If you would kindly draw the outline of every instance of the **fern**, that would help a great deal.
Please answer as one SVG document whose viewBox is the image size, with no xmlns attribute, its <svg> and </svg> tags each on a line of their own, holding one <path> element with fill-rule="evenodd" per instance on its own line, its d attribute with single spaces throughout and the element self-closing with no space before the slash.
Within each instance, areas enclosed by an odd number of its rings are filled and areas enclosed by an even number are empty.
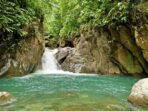
<svg viewBox="0 0 148 111">
<path fill-rule="evenodd" d="M 11 33 L 16 32 L 20 34 L 21 35 L 23 35 L 24 32 L 22 30 L 22 26 L 36 18 L 36 17 L 35 13 L 36 14 L 35 10 L 33 10 L 33 8 L 29 5 L 28 0 L 0 0 L 0 29 L 4 31 L 5 32 L 9 32 Z"/>
</svg>

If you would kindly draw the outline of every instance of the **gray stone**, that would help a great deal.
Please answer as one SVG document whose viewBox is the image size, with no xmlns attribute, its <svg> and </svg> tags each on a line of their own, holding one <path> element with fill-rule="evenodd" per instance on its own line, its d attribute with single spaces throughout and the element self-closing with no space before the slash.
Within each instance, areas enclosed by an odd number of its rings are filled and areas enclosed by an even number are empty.
<svg viewBox="0 0 148 111">
<path fill-rule="evenodd" d="M 128 98 L 128 101 L 134 104 L 144 106 L 148 106 L 148 78 L 144 78 L 146 79 L 142 79 L 140 80 L 134 85 Z"/>
</svg>

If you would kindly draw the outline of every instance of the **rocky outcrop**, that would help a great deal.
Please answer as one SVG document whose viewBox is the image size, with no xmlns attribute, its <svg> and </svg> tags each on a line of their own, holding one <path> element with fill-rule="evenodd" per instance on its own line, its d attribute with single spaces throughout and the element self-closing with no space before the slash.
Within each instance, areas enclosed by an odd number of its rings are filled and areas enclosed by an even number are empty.
<svg viewBox="0 0 148 111">
<path fill-rule="evenodd" d="M 64 70 L 75 72 L 91 73 L 120 74 L 141 75 L 148 75 L 148 58 L 147 54 L 148 48 L 148 32 L 147 34 L 148 26 L 148 19 L 147 12 L 142 12 L 139 7 L 140 6 L 136 6 L 131 15 L 130 22 L 129 24 L 111 24 L 107 26 L 103 27 L 92 27 L 94 28 L 86 27 L 82 27 L 81 29 L 80 40 L 71 54 L 68 55 L 61 65 Z"/>
<path fill-rule="evenodd" d="M 90 31 L 90 29 L 84 29 L 82 30 L 81 31 L 81 38 L 79 44 L 77 45 L 75 50 L 73 50 L 73 53 L 68 56 L 62 65 L 62 68 L 73 72 L 77 72 L 94 73 L 108 73 L 109 70 L 109 73 L 119 73 L 119 71 L 118 67 L 115 66 L 117 65 L 112 64 L 110 60 L 109 61 L 109 56 L 111 49 L 108 43 L 108 41 L 106 37 L 109 36 L 107 32 L 102 30 L 101 32 L 96 32 L 95 28 Z"/>
<path fill-rule="evenodd" d="M 148 73 L 148 68 L 147 63 L 142 53 L 140 48 L 138 46 L 135 41 L 135 36 L 131 33 L 135 30 L 131 28 L 133 27 L 131 26 L 119 26 L 115 28 L 114 29 L 112 25 L 109 29 L 109 30 L 111 33 L 111 41 L 112 53 L 111 51 L 112 58 L 112 62 L 118 65 L 122 73 L 133 74 L 137 74 Z"/>
<path fill-rule="evenodd" d="M 0 102 L 2 102 L 10 100 L 10 94 L 7 92 L 0 92 Z"/>
<path fill-rule="evenodd" d="M 131 91 L 131 93 L 128 98 L 128 101 L 134 104 L 142 106 L 148 106 L 148 84 L 147 86 L 148 82 L 148 78 L 140 80 L 133 86 L 133 87 Z"/>
<path fill-rule="evenodd" d="M 61 64 L 64 62 L 68 55 L 72 55 L 70 54 L 73 53 L 74 48 L 69 47 L 65 47 L 63 48 L 58 48 L 56 54 L 55 52 L 55 57 L 60 65 Z"/>
<path fill-rule="evenodd" d="M 42 28 L 42 23 L 38 22 L 32 22 L 24 27 L 23 30 L 26 34 L 25 33 L 24 37 L 21 37 L 17 34 L 6 34 L 1 32 L 2 37 L 0 43 L 1 47 L 0 48 L 0 75 L 7 76 L 16 76 L 25 75 L 34 71 L 41 59 L 44 47 L 43 35 Z M 4 38 L 8 38 L 11 40 L 2 39 Z"/>
<path fill-rule="evenodd" d="M 135 14 L 134 17 L 133 21 L 137 23 L 133 25 L 134 30 L 133 34 L 134 32 L 136 43 L 140 48 L 143 55 L 143 56 L 148 63 L 148 7 L 147 9 L 148 2 L 145 2 L 145 3 L 138 5 L 135 7 L 137 9 Z"/>
</svg>

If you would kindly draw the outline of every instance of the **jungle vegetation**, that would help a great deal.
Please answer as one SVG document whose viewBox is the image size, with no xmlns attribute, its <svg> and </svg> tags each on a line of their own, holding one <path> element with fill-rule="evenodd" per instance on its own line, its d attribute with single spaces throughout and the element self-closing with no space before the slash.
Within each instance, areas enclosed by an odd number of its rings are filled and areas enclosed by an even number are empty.
<svg viewBox="0 0 148 111">
<path fill-rule="evenodd" d="M 111 23 L 124 23 L 128 22 L 129 18 L 129 12 L 131 9 L 134 1 L 132 0 L 0 0 L 0 30 L 4 32 L 9 32 L 13 33 L 16 32 L 20 34 L 21 35 L 23 35 L 22 27 L 26 24 L 42 17 L 44 17 L 44 26 L 45 32 L 49 34 L 51 36 L 48 36 L 54 38 L 57 40 L 60 38 L 70 38 L 74 36 L 79 34 L 80 28 L 80 27 L 87 26 L 91 26 L 95 27 L 96 26 L 101 27 L 107 25 Z"/>
</svg>

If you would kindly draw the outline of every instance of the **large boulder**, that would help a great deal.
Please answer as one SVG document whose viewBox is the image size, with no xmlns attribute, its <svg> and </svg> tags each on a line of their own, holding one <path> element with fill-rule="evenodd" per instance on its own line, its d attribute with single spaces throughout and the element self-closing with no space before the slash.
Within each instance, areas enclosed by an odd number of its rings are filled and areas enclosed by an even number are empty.
<svg viewBox="0 0 148 111">
<path fill-rule="evenodd" d="M 58 48 L 56 54 L 55 52 L 55 56 L 59 64 L 62 64 L 67 57 L 68 56 L 73 52 L 74 48 L 69 47 L 66 47 L 62 48 Z"/>
<path fill-rule="evenodd" d="M 141 80 L 140 80 L 134 85 L 128 98 L 128 101 L 134 104 L 144 106 L 148 106 L 148 78 L 146 78 Z"/>
<path fill-rule="evenodd" d="M 67 57 L 65 59 L 61 65 L 61 67 L 62 69 L 67 71 L 74 72 L 78 73 L 81 72 L 81 69 L 84 64 L 83 63 L 83 58 L 84 60 L 83 56 L 82 56 L 77 52 L 75 48 L 72 48 L 74 49 L 70 52 L 72 53 L 69 53 Z"/>
<path fill-rule="evenodd" d="M 26 34 L 25 33 L 24 37 L 21 37 L 17 34 L 8 34 L 0 33 L 2 36 L 0 43 L 1 47 L 0 48 L 0 75 L 7 76 L 18 76 L 25 75 L 34 71 L 36 68 L 41 59 L 44 48 L 44 44 L 42 28 L 42 22 L 41 24 L 38 20 L 37 22 L 33 22 L 31 23 L 26 25 L 23 29 Z M 5 40 L 5 38 L 9 38 L 11 40 Z M 3 39 L 4 37 L 4 41 Z"/>
</svg>

